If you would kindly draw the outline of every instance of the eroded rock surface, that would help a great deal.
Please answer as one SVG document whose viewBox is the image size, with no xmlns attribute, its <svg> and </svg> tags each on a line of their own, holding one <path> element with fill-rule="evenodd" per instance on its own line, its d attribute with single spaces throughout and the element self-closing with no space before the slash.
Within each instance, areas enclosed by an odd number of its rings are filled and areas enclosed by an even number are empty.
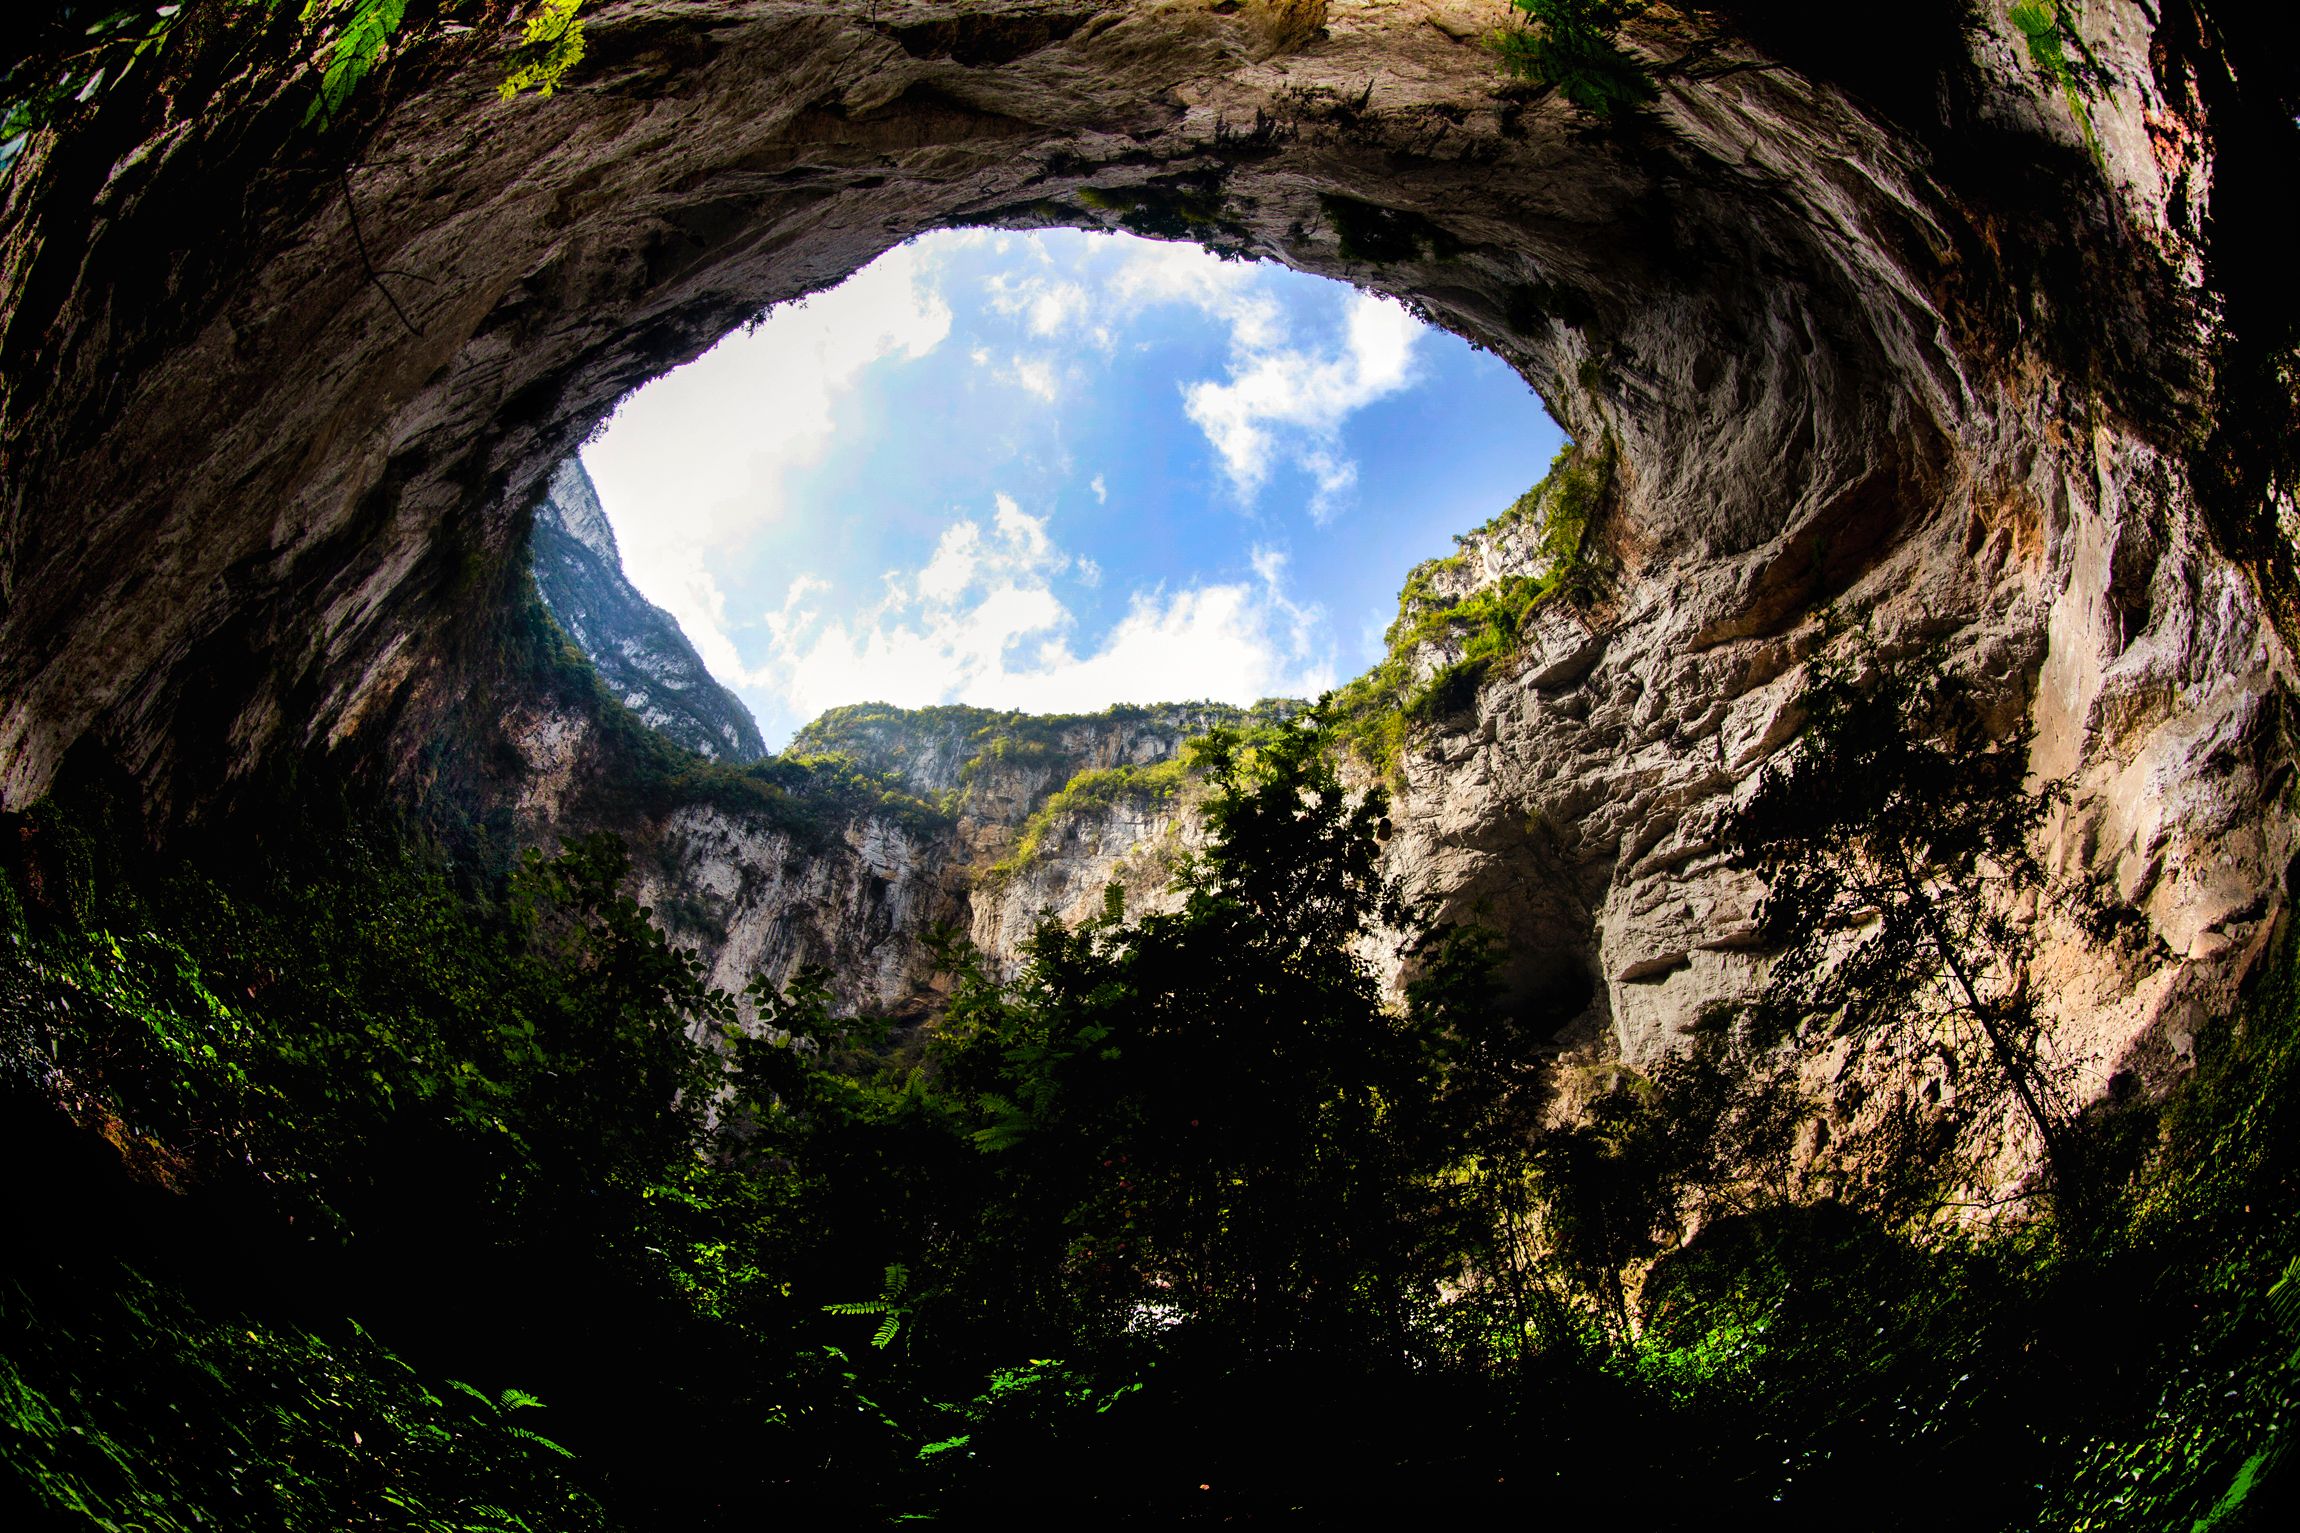
<svg viewBox="0 0 2300 1533">
<path fill-rule="evenodd" d="M 1394 865 L 1510 933 L 1517 995 L 1641 1061 L 1750 975 L 1747 885 L 1716 856 L 1716 826 L 1796 723 L 1786 710 L 1826 603 L 1862 618 L 1888 652 L 1937 643 L 2008 726 L 2034 723 L 2037 772 L 2074 785 L 2050 847 L 2064 876 L 2107 889 L 2146 921 L 2147 942 L 2110 955 L 2057 936 L 2048 955 L 2062 1043 L 2087 1074 L 2177 1058 L 2184 1017 L 2221 1005 L 2281 907 L 2288 854 L 2289 482 L 2288 284 L 2259 252 L 2292 248 L 2294 124 L 2276 59 L 2230 52 L 2248 20 L 2207 24 L 2185 0 L 2095 0 L 2079 18 L 2102 76 L 2081 123 L 1996 7 L 1907 6 L 1893 47 L 1770 5 L 1652 6 L 1626 35 L 1659 83 L 1655 102 L 1608 127 L 1500 76 L 1478 36 L 1507 18 L 1500 0 L 605 0 L 579 77 L 552 100 L 495 101 L 506 30 L 445 35 L 395 61 L 338 136 L 302 135 L 299 61 L 254 47 L 181 62 L 203 82 L 29 151 L 0 196 L 0 799 L 25 803 L 84 740 L 125 762 L 164 817 L 198 814 L 271 753 L 324 748 L 415 775 L 514 601 L 524 518 L 556 464 L 622 394 L 766 306 L 835 281 L 910 233 L 955 223 L 1102 225 L 1193 238 L 1392 292 L 1516 365 L 1581 441 L 1612 440 L 1619 467 L 1602 534 L 1613 581 L 1593 614 L 1558 612 L 1462 714 L 1409 753 Z M 745 851 L 744 865 L 835 864 L 788 876 L 869 932 L 931 909 L 912 831 Z M 504 711 L 523 761 L 522 823 L 547 836 L 584 771 L 584 722 L 544 704 Z M 724 848 L 753 834 L 690 805 L 669 813 L 664 844 Z M 728 918 L 764 954 L 781 939 Z"/>
<path fill-rule="evenodd" d="M 503 720 L 503 739 L 517 754 L 515 824 L 521 840 L 546 846 L 576 831 L 610 827 L 634 847 L 639 897 L 675 940 L 698 951 L 719 987 L 738 993 L 757 976 L 781 985 L 805 964 L 826 967 L 841 1005 L 913 1018 L 931 1013 L 949 977 L 939 970 L 934 940 L 942 931 L 972 939 L 996 969 L 1015 972 L 1024 940 L 1045 915 L 1075 920 L 1098 911 L 1114 877 L 1132 893 L 1134 910 L 1153 908 L 1181 847 L 1203 838 L 1187 811 L 1191 791 L 1175 770 L 1158 790 L 1137 790 L 1128 770 L 1176 762 L 1184 743 L 1216 725 L 1280 715 L 1290 704 L 1252 712 L 1208 703 L 1113 709 L 1097 715 L 1042 717 L 956 706 L 907 711 L 870 704 L 835 711 L 804 729 L 783 758 L 658 781 L 632 794 L 619 730 L 595 696 L 518 709 Z M 1100 779 L 1116 787 L 1064 811 L 1050 798 Z M 1016 856 L 1018 840 L 1035 831 L 1027 856 Z"/>
</svg>

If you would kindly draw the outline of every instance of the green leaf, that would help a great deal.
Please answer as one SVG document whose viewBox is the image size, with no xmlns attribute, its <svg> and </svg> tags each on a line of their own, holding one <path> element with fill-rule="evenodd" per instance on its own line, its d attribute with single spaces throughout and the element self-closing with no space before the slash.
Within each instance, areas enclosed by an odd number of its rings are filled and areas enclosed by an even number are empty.
<svg viewBox="0 0 2300 1533">
<path fill-rule="evenodd" d="M 585 52 L 584 24 L 578 13 L 583 0 L 545 0 L 528 19 L 521 43 L 513 50 L 511 67 L 498 91 L 500 98 L 507 101 L 530 88 L 544 98 L 553 94 Z"/>
<path fill-rule="evenodd" d="M 352 12 L 337 35 L 323 74 L 319 93 L 306 113 L 306 124 L 318 119 L 324 127 L 332 125 L 361 83 L 369 75 L 404 18 L 407 0 L 353 0 Z M 306 22 L 334 5 L 337 0 L 308 0 L 303 13 Z"/>
</svg>

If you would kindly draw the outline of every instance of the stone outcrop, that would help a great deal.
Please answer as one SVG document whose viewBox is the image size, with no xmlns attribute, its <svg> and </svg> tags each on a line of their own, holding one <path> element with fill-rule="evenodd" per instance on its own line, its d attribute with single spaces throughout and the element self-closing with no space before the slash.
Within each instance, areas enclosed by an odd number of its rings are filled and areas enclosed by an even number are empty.
<svg viewBox="0 0 2300 1533">
<path fill-rule="evenodd" d="M 644 724 L 706 758 L 740 763 L 765 755 L 762 737 L 746 706 L 712 676 L 673 617 L 647 600 L 627 579 L 613 532 L 594 486 L 578 458 L 560 465 L 534 515 L 529 562 L 540 596 L 556 620 L 591 660 L 606 685 Z"/>
<path fill-rule="evenodd" d="M 678 943 L 699 953 L 715 985 L 738 993 L 758 976 L 780 985 L 805 964 L 828 968 L 839 1004 L 913 1019 L 931 1013 L 945 981 L 934 948 L 939 931 L 970 937 L 997 969 L 1015 971 L 1024 940 L 1046 914 L 1074 920 L 1100 908 L 1105 885 L 1117 877 L 1144 908 L 1162 892 L 1175 848 L 1197 837 L 1181 772 L 1170 767 L 1158 790 L 1135 789 L 1128 771 L 1177 763 L 1184 743 L 1213 727 L 1283 714 L 1291 704 L 1249 711 L 1209 703 L 1117 708 L 1096 715 L 1032 716 L 959 706 L 906 710 L 868 704 L 834 711 L 806 727 L 784 755 L 738 768 L 702 764 L 660 776 L 633 793 L 627 727 L 612 696 L 580 693 L 519 706 L 501 719 L 502 740 L 518 757 L 510 805 L 519 839 L 546 846 L 574 831 L 612 828 L 634 848 L 639 899 Z M 1116 778 L 1116 789 L 1070 806 L 1079 784 Z M 1035 830 L 1028 855 L 1016 855 L 1018 841 Z"/>
<path fill-rule="evenodd" d="M 2072 784 L 2050 848 L 2064 876 L 2106 891 L 2145 921 L 2149 941 L 2116 956 L 2054 941 L 2058 1037 L 2087 1078 L 2177 1056 L 2189 1017 L 2221 1006 L 2282 908 L 2289 816 L 2293 287 L 2275 263 L 2296 241 L 2292 56 L 2260 9 L 2100 0 L 2073 12 L 2098 71 L 2077 115 L 1996 6 L 1904 6 L 1889 44 L 1805 5 L 1651 6 L 1623 36 L 1656 78 L 1656 99 L 1608 126 L 1500 75 L 1478 37 L 1509 18 L 1497 0 L 602 0 L 580 75 L 551 100 L 495 101 L 508 30 L 442 33 L 392 61 L 336 135 L 304 131 L 302 58 L 276 40 L 212 39 L 167 61 L 188 85 L 110 104 L 71 137 L 29 147 L 0 197 L 0 800 L 25 803 L 82 741 L 120 759 L 164 818 L 203 814 L 267 755 L 321 749 L 410 775 L 492 654 L 490 627 L 515 600 L 524 519 L 554 467 L 623 393 L 773 303 L 827 285 L 911 233 L 955 223 L 1104 225 L 1194 239 L 1382 289 L 1512 362 L 1580 441 L 1612 440 L 1619 463 L 1600 535 L 1613 580 L 1593 621 L 1561 610 L 1405 763 L 1395 866 L 1510 934 L 1515 994 L 1639 1061 L 1665 1048 L 1695 1006 L 1746 981 L 1748 887 L 1716 854 L 1719 819 L 1796 727 L 1788 708 L 1826 603 L 1859 617 L 1889 652 L 1936 643 L 2006 724 L 2034 724 L 2037 772 Z M 582 727 L 542 706 L 504 712 L 535 772 L 519 801 L 539 834 L 556 825 L 553 784 L 583 781 Z M 911 912 L 903 851 L 883 841 L 822 889 Z M 695 818 L 689 844 L 732 833 Z"/>
</svg>

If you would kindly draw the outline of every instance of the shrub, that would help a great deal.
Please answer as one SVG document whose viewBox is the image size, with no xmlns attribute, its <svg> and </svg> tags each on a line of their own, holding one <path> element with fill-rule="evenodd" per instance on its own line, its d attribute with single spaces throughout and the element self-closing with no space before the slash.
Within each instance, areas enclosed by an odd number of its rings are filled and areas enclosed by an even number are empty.
<svg viewBox="0 0 2300 1533">
<path fill-rule="evenodd" d="M 1511 0 L 1511 5 L 1534 25 L 1498 33 L 1492 43 L 1506 71 L 1555 90 L 1583 112 L 1602 120 L 1654 98 L 1656 90 L 1649 72 L 1614 41 L 1621 23 L 1645 9 L 1644 0 Z"/>
</svg>

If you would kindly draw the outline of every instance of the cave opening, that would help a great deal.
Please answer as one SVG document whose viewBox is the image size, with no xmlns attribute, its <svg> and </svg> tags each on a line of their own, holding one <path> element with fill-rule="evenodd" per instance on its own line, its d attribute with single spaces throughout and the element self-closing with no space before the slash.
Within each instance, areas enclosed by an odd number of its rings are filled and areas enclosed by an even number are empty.
<svg viewBox="0 0 2300 1533">
<path fill-rule="evenodd" d="M 0 143 L 0 1058 L 11 1161 L 1 1452 L 32 1505 L 159 1525 L 355 1525 L 378 1508 L 518 1526 L 716 1526 L 1004 1515 L 1041 1498 L 1112 1521 L 1349 1520 L 1367 1509 L 1829 1526 L 2276 1525 L 2293 1391 L 2281 1300 L 2295 1284 L 2293 1082 L 2288 564 L 2221 535 L 2289 516 L 2287 336 L 2232 232 L 2291 227 L 2289 71 L 2231 53 L 2263 32 L 2196 1 L 1925 5 L 1909 47 L 1874 49 L 1804 6 L 1539 3 L 1548 78 L 1499 73 L 1489 0 L 497 0 L 191 4 L 177 44 L 70 124 Z M 1087 239 L 1125 232 L 1199 245 L 1382 293 L 1507 363 L 1574 444 L 1517 512 L 1418 580 L 1404 634 L 1347 693 L 1331 758 L 1282 726 L 1175 770 L 1178 742 L 1273 724 L 1243 709 L 1139 707 L 1050 720 L 957 702 L 845 710 L 772 760 L 706 760 L 647 731 L 528 585 L 531 515 L 615 404 L 778 304 L 826 292 L 914 237 Z M 1744 1024 L 1773 993 L 1763 883 L 1734 842 L 1749 797 L 1814 739 L 1814 680 L 1917 670 L 1969 702 L 2019 825 L 2052 894 L 1978 918 L 1980 1006 L 2018 1007 L 2102 1192 L 2077 1207 L 2017 1121 L 1973 1109 L 1954 1072 L 1871 1055 L 1812 1007 L 1768 1057 Z M 1389 877 L 1495 950 L 1403 946 L 1365 919 Z M 310 111 L 338 27 L 405 24 L 365 90 Z M 1010 543 L 1031 546 L 1061 515 L 1016 493 Z M 1061 379 L 993 351 L 1015 390 Z M 560 88 L 503 98 L 514 63 Z"/>
<path fill-rule="evenodd" d="M 778 749 L 830 707 L 868 703 L 1082 715 L 1129 703 L 1312 700 L 1381 661 L 1407 574 L 1501 520 L 1565 445 L 1561 434 L 1507 364 L 1352 286 L 1126 233 L 977 230 L 921 235 L 834 287 L 763 314 L 698 358 L 622 399 L 547 493 L 532 558 L 543 599 L 629 705 L 692 749 L 738 761 Z M 678 624 L 685 646 L 622 589 L 620 577 Z M 763 742 L 726 705 L 729 688 L 764 728 Z M 720 688 L 691 676 L 698 657 Z"/>
</svg>

